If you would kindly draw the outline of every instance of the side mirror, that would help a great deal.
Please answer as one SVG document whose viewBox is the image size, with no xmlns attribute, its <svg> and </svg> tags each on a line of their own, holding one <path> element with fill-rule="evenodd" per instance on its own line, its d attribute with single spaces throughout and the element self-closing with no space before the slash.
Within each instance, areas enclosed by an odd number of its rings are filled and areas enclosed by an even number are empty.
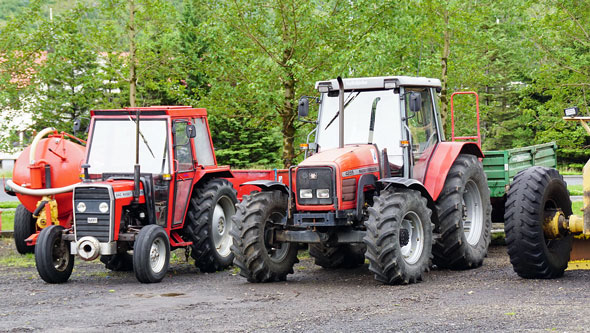
<svg viewBox="0 0 590 333">
<path fill-rule="evenodd" d="M 409 105 L 410 111 L 415 112 L 417 112 L 421 110 L 421 105 L 422 103 L 421 98 L 421 94 L 418 92 L 410 92 L 409 97 Z"/>
<path fill-rule="evenodd" d="M 196 129 L 194 125 L 192 124 L 186 126 L 186 134 L 189 139 L 191 138 L 195 138 L 196 136 Z"/>
<path fill-rule="evenodd" d="M 301 97 L 298 104 L 298 113 L 299 117 L 307 117 L 309 113 L 309 99 L 306 97 Z"/>
<path fill-rule="evenodd" d="M 73 131 L 74 133 L 79 131 L 81 127 L 81 120 L 79 118 L 75 118 L 77 119 L 74 119 L 73 124 Z"/>
</svg>

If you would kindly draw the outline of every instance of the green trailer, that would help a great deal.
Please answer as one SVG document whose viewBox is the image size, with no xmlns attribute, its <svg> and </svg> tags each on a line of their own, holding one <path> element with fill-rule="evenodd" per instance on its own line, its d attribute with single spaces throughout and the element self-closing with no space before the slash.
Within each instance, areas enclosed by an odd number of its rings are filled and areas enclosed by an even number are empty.
<svg viewBox="0 0 590 333">
<path fill-rule="evenodd" d="M 485 157 L 483 161 L 484 170 L 487 176 L 493 210 L 491 219 L 495 222 L 503 222 L 505 195 L 507 190 L 515 175 L 519 172 L 532 166 L 544 166 L 554 168 L 557 166 L 556 150 L 557 146 L 555 142 L 548 143 L 525 147 L 498 151 L 484 151 Z"/>
</svg>

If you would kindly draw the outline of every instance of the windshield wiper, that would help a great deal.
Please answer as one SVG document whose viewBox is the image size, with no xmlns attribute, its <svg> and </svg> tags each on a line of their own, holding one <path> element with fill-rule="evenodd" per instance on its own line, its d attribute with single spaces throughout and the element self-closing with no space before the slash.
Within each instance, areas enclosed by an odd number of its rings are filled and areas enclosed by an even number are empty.
<svg viewBox="0 0 590 333">
<path fill-rule="evenodd" d="M 147 141 L 144 136 L 140 129 L 139 132 L 139 133 L 144 143 L 148 149 L 154 159 L 155 159 L 155 156 Z M 130 121 L 136 123 L 137 119 L 135 122 L 131 117 L 132 116 L 128 116 Z"/>
<path fill-rule="evenodd" d="M 358 96 L 360 92 L 351 91 L 346 101 L 345 101 L 343 109 L 345 110 L 348 105 Z M 340 112 L 340 109 L 330 121 L 325 128 L 325 130 L 331 125 L 338 116 Z"/>
</svg>

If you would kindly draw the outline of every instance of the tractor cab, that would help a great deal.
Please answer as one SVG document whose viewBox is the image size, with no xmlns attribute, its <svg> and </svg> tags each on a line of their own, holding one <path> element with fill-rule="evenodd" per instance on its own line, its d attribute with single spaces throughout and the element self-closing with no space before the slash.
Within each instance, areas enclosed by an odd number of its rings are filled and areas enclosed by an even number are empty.
<svg viewBox="0 0 590 333">
<path fill-rule="evenodd" d="M 108 189 L 112 188 L 114 201 L 121 200 L 127 205 L 136 205 L 138 209 L 127 210 L 117 206 L 124 221 L 134 220 L 142 224 L 157 224 L 169 229 L 177 229 L 182 227 L 195 173 L 204 173 L 199 170 L 216 169 L 216 162 L 209 133 L 205 109 L 172 107 L 160 108 L 156 107 L 140 108 L 140 117 L 139 128 L 136 123 L 136 109 L 116 110 L 100 110 L 92 111 L 92 118 L 89 131 L 88 150 L 86 162 L 83 166 L 86 182 L 74 191 L 74 217 L 86 213 L 77 209 L 76 192 L 84 192 L 86 187 L 104 186 Z M 138 197 L 134 199 L 134 169 L 139 155 L 140 175 L 140 190 Z M 140 134 L 136 147 L 136 134 Z M 138 199 L 142 201 L 140 206 Z"/>
<path fill-rule="evenodd" d="M 440 100 L 437 93 L 440 89 L 440 81 L 436 79 L 405 77 L 380 77 L 349 79 L 344 79 L 344 145 L 374 145 L 381 151 L 386 151 L 392 175 L 424 181 L 425 166 L 437 143 L 444 140 L 439 114 Z M 310 154 L 329 150 L 338 147 L 340 131 L 338 124 L 339 110 L 339 88 L 336 80 L 316 82 L 316 89 L 320 92 L 318 116 L 314 142 L 308 144 Z"/>
</svg>

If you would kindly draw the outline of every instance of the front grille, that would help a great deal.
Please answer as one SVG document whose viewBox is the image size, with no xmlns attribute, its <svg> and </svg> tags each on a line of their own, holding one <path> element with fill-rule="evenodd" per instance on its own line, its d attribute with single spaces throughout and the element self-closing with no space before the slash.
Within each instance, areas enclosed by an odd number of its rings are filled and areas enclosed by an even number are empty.
<svg viewBox="0 0 590 333">
<path fill-rule="evenodd" d="M 342 180 L 342 200 L 345 201 L 354 201 L 356 197 L 356 178 L 351 178 L 347 179 Z"/>
<path fill-rule="evenodd" d="M 298 168 L 296 178 L 297 194 L 297 198 L 300 205 L 328 205 L 334 203 L 334 179 L 332 169 L 327 167 L 321 168 Z M 329 198 L 318 198 L 317 193 L 317 189 L 328 189 L 329 194 Z M 306 189 L 311 190 L 312 196 L 311 198 L 301 198 L 301 189 Z"/>
<path fill-rule="evenodd" d="M 90 236 L 94 237 L 101 242 L 108 242 L 112 240 L 111 213 L 114 208 L 114 204 L 111 200 L 109 189 L 105 187 L 82 187 L 74 189 L 74 223 L 76 236 L 76 240 L 86 236 Z M 109 206 L 109 211 L 105 213 L 100 212 L 99 207 L 101 202 L 106 202 Z M 83 213 L 77 211 L 77 206 L 79 202 L 84 202 L 87 210 Z"/>
</svg>

